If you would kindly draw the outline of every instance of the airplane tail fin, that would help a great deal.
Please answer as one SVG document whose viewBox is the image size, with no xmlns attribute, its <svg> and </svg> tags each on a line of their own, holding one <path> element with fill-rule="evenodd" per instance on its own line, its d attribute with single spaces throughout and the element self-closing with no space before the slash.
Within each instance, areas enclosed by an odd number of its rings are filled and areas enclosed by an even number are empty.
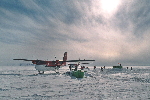
<svg viewBox="0 0 150 100">
<path fill-rule="evenodd" d="M 64 53 L 63 61 L 67 61 L 67 52 Z M 66 67 L 66 62 L 64 62 L 63 63 Z"/>
</svg>

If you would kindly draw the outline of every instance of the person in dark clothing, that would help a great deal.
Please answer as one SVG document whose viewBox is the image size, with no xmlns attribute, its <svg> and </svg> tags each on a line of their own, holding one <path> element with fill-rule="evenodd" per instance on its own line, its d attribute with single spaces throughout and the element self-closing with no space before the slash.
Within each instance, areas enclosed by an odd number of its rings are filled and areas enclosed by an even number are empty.
<svg viewBox="0 0 150 100">
<path fill-rule="evenodd" d="M 78 66 L 75 66 L 75 71 L 77 71 Z"/>
<path fill-rule="evenodd" d="M 71 72 L 71 64 L 69 67 L 69 68 Z"/>
<path fill-rule="evenodd" d="M 105 69 L 105 65 L 103 68 Z"/>
</svg>

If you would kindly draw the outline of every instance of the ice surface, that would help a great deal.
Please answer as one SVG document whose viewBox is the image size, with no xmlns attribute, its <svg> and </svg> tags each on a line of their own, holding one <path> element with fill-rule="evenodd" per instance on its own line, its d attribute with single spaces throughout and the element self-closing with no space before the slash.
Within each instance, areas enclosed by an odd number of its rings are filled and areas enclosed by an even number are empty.
<svg viewBox="0 0 150 100">
<path fill-rule="evenodd" d="M 102 72 L 99 67 L 95 70 L 94 71 L 91 67 L 87 74 L 90 76 L 80 79 L 74 78 L 67 75 L 64 73 L 69 69 L 67 68 L 69 67 L 60 69 L 60 73 L 58 74 L 52 71 L 53 72 L 46 72 L 45 74 L 41 75 L 42 74 L 37 74 L 37 72 L 34 68 L 34 66 L 1 66 L 0 69 L 0 100 L 149 100 L 150 98 L 150 66 L 133 66 L 133 70 L 131 70 L 129 65 L 129 69 L 124 68 L 122 69 L 113 69 L 110 67 L 106 67 Z"/>
</svg>

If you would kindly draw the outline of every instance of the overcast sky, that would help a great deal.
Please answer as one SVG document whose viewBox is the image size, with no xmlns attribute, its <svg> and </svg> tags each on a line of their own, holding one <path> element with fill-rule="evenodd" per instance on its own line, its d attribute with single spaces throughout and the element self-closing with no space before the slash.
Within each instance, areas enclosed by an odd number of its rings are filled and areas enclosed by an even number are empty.
<svg viewBox="0 0 150 100">
<path fill-rule="evenodd" d="M 18 58 L 37 59 L 50 60 L 54 60 L 55 55 L 58 59 L 62 59 L 64 52 L 68 52 L 68 60 L 75 59 L 95 59 L 94 65 L 117 65 L 118 63 L 122 63 L 122 65 L 150 65 L 150 4 L 150 0 L 0 0 L 0 65 L 9 65 L 17 63 L 11 59 Z"/>
</svg>

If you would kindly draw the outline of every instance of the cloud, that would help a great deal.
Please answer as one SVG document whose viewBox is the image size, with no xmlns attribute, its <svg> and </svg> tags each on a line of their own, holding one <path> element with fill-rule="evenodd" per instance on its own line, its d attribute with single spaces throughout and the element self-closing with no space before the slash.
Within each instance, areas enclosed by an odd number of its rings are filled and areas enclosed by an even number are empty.
<svg viewBox="0 0 150 100">
<path fill-rule="evenodd" d="M 112 10 L 109 9 L 107 3 L 103 3 L 102 0 L 92 0 L 94 1 L 86 0 L 87 1 L 81 0 L 72 1 L 68 0 L 64 1 L 58 0 L 47 0 L 41 1 L 35 0 L 17 1 L 0 0 L 0 11 L 1 15 L 0 17 L 1 25 L 0 23 L 1 31 L 0 43 L 5 49 L 9 49 L 7 51 L 0 49 L 3 51 L 0 53 L 1 57 L 1 60 L 15 57 L 18 58 L 24 57 L 32 59 L 53 59 L 53 55 L 58 55 L 59 60 L 62 56 L 63 52 L 67 51 L 70 59 L 76 59 L 80 58 L 84 59 L 93 59 L 97 60 L 95 64 L 100 65 L 109 65 L 116 64 L 119 62 L 125 65 L 149 65 L 150 63 L 146 60 L 150 57 L 149 52 L 150 48 L 149 43 L 150 43 L 149 36 L 149 5 L 148 0 L 144 1 L 137 0 L 127 1 L 123 1 L 117 0 L 113 10 L 113 3 L 111 7 Z M 104 10 L 104 4 L 106 8 Z M 14 49 L 10 49 L 11 48 L 16 48 Z M 11 53 L 7 54 L 11 51 Z"/>
</svg>

